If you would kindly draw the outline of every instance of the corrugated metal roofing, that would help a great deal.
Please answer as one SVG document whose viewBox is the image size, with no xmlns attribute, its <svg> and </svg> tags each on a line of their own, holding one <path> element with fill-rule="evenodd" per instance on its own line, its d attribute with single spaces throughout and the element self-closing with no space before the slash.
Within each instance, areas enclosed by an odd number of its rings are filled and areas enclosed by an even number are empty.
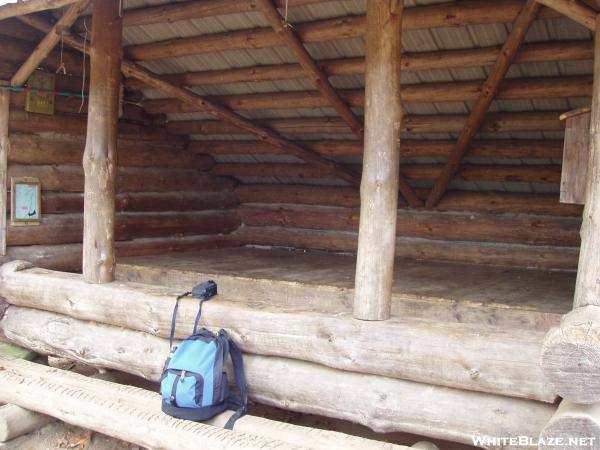
<svg viewBox="0 0 600 450">
<path fill-rule="evenodd" d="M 128 46 L 170 39 L 270 26 L 258 11 L 159 24 L 130 27 L 125 28 L 124 40 Z M 152 71 L 162 74 L 228 69 L 254 66 L 291 63 L 296 61 L 285 47 L 234 50 L 143 62 Z M 507 38 L 511 24 L 496 24 L 412 30 L 403 31 L 403 47 L 405 51 L 416 52 L 472 48 L 502 45 Z M 348 0 L 344 1 L 324 1 L 317 4 L 289 7 L 289 21 L 294 24 L 366 13 L 366 0 Z M 314 90 L 313 86 L 304 79 L 262 82 L 236 83 L 195 87 L 193 91 L 203 95 L 215 95 Z M 535 21 L 526 38 L 526 42 L 545 42 L 588 39 L 593 37 L 588 30 L 564 17 Z M 509 78 L 552 77 L 576 75 L 592 75 L 592 61 L 570 61 L 515 64 L 509 71 Z M 476 67 L 418 71 L 402 74 L 403 84 L 482 80 L 489 74 L 490 67 Z M 490 111 L 564 111 L 584 106 L 590 101 L 585 98 L 563 99 L 503 100 L 494 101 Z M 306 44 L 308 50 L 315 59 L 336 59 L 364 55 L 365 43 L 362 37 Z M 330 108 L 299 109 L 290 104 L 290 108 L 266 111 L 246 111 L 242 114 L 251 119 L 336 116 L 335 112 Z M 474 102 L 441 102 L 403 105 L 407 114 L 468 114 Z M 453 182 L 454 187 L 464 189 L 482 189 L 516 190 L 528 192 L 540 192 L 556 188 L 524 183 L 479 183 Z M 360 75 L 331 77 L 335 88 L 356 89 L 364 88 L 364 78 Z M 562 139 L 562 132 L 521 132 L 517 133 L 505 133 L 502 137 L 533 139 Z M 264 155 L 218 157 L 219 162 L 265 162 L 276 161 Z M 124 0 L 126 9 L 174 2 L 166 0 Z M 168 114 L 169 121 L 209 119 L 205 113 Z M 457 135 L 450 133 L 428 133 L 410 137 L 424 139 L 455 139 Z M 447 3 L 447 0 L 404 0 L 408 7 Z M 350 136 L 313 134 L 302 138 L 319 139 L 353 138 Z M 150 90 L 144 92 L 147 98 L 163 98 L 161 93 Z M 481 138 L 498 138 L 498 134 L 482 133 Z M 487 158 L 474 161 L 484 163 L 503 162 Z M 191 135 L 191 139 L 209 139 L 212 137 Z M 291 183 L 298 180 L 276 179 Z"/>
</svg>

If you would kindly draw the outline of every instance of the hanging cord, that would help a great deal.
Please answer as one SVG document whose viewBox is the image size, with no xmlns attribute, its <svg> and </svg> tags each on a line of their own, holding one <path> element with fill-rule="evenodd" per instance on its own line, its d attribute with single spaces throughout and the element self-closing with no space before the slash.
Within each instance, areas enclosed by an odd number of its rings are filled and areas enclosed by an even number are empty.
<svg viewBox="0 0 600 450">
<path fill-rule="evenodd" d="M 60 56 L 60 64 L 57 70 L 56 69 L 56 74 L 59 74 L 66 75 L 67 73 L 66 67 L 63 59 L 64 41 L 64 29 L 61 35 Z"/>
<path fill-rule="evenodd" d="M 293 26 L 288 20 L 288 12 L 289 6 L 288 1 L 290 0 L 286 0 L 285 7 L 284 17 L 283 24 L 284 28 L 289 28 L 289 29 L 293 28 Z"/>
<path fill-rule="evenodd" d="M 82 99 L 81 104 L 79 109 L 79 113 L 81 113 L 85 104 L 85 94 L 86 72 L 86 47 L 88 36 L 88 30 L 86 21 L 84 18 L 83 22 L 85 30 L 85 33 L 83 41 L 83 57 L 82 80 L 81 97 Z"/>
</svg>

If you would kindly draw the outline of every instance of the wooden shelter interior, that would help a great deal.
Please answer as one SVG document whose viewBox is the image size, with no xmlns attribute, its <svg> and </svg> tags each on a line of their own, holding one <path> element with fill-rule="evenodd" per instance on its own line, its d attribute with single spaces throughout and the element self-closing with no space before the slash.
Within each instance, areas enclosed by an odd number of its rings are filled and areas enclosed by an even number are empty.
<svg viewBox="0 0 600 450">
<path fill-rule="evenodd" d="M 145 284 L 177 293 L 207 279 L 216 280 L 224 300 L 266 314 L 305 314 L 319 324 L 323 318 L 352 316 L 361 203 L 360 174 L 362 166 L 365 102 L 366 0 L 278 0 L 271 2 L 244 0 L 123 0 L 123 70 L 119 111 L 114 232 L 117 282 Z M 517 342 L 510 352 L 522 369 L 465 366 L 467 376 L 434 376 L 434 365 L 421 361 L 426 377 L 368 363 L 356 370 L 511 399 L 514 411 L 550 407 L 530 416 L 509 410 L 512 422 L 542 427 L 554 412 L 557 395 L 540 376 L 535 344 L 573 308 L 584 201 L 561 202 L 561 197 L 585 185 L 587 177 L 565 170 L 573 164 L 566 154 L 587 155 L 589 142 L 567 134 L 578 116 L 589 117 L 593 86 L 595 17 L 600 8 L 595 1 L 448 0 L 405 0 L 402 22 L 400 66 L 401 75 L 400 190 L 397 213 L 391 318 L 378 324 L 400 333 L 408 327 L 415 341 L 436 341 L 432 329 L 449 340 L 438 346 L 460 352 L 467 333 L 472 344 L 479 339 L 487 359 L 502 358 L 502 343 Z M 15 176 L 40 179 L 42 222 L 35 227 L 10 224 L 10 191 L 7 198 L 6 252 L 1 261 L 26 260 L 41 269 L 79 274 L 82 270 L 84 187 L 83 157 L 88 124 L 87 101 L 77 96 L 56 96 L 54 115 L 26 113 L 26 92 L 10 92 L 7 186 Z M 92 37 L 91 5 L 68 2 L 62 7 L 0 20 L 0 78 L 10 83 L 59 20 L 64 24 L 47 54 L 36 63 L 35 70 L 55 74 L 57 91 L 88 93 L 91 58 L 80 51 L 83 40 Z M 390 426 L 365 418 L 362 423 L 379 431 L 428 432 L 417 424 Z M 441 426 L 428 436 L 469 444 L 468 436 Z M 361 355 L 347 354 L 332 367 L 350 371 Z M 523 10 L 534 3 L 535 10 L 519 38 Z M 567 15 L 554 4 L 577 4 Z M 181 87 L 194 98 L 182 101 Z M 373 215 L 372 223 L 387 220 Z M 588 129 L 572 128 L 587 136 Z M 161 83 L 178 90 L 161 89 Z"/>
</svg>

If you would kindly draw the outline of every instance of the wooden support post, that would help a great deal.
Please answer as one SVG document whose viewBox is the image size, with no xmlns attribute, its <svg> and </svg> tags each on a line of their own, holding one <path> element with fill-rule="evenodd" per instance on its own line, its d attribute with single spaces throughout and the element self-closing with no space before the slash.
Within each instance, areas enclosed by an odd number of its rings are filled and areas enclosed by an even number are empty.
<svg viewBox="0 0 600 450">
<path fill-rule="evenodd" d="M 400 102 L 400 62 L 398 56 L 401 51 L 401 32 L 403 8 L 402 0 L 391 12 L 390 0 L 374 0 L 367 3 L 367 43 L 366 58 L 365 131 L 363 170 L 360 195 L 361 203 L 354 304 L 354 317 L 363 320 L 386 320 L 390 317 L 396 231 L 400 153 L 399 145 L 402 110 Z"/>
<path fill-rule="evenodd" d="M 114 280 L 114 210 L 116 171 L 117 133 L 122 45 L 122 23 L 120 7 L 120 0 L 95 0 L 93 8 L 91 55 L 90 93 L 88 117 L 87 137 L 83 160 L 85 176 L 83 259 L 83 273 L 86 281 L 92 283 L 106 283 Z"/>
<path fill-rule="evenodd" d="M 10 99 L 10 92 L 3 89 L 0 93 L 0 255 L 6 255 L 6 238 L 7 228 L 6 224 L 7 208 L 7 202 L 9 201 L 7 197 L 7 175 L 8 171 L 7 164 L 10 143 L 9 138 L 9 121 Z"/>
<path fill-rule="evenodd" d="M 434 184 L 426 202 L 426 207 L 434 207 L 444 195 L 449 184 L 459 168 L 464 157 L 484 121 L 485 116 L 503 81 L 508 70 L 512 64 L 530 26 L 540 9 L 540 5 L 534 0 L 527 0 L 513 23 L 512 29 L 487 79 L 482 87 L 480 96 L 472 110 L 462 130 L 455 147 L 448 158 L 446 165 Z"/>
<path fill-rule="evenodd" d="M 586 196 L 581 233 L 582 238 L 574 302 L 574 310 L 565 316 L 560 326 L 550 331 L 546 337 L 543 348 L 541 364 L 545 374 L 549 381 L 553 383 L 558 393 L 564 398 L 575 403 L 589 404 L 600 402 L 600 21 L 597 17 L 595 39 L 594 87 L 592 103 L 590 130 L 590 149 Z"/>
<path fill-rule="evenodd" d="M 309 79 L 357 137 L 362 141 L 364 137 L 363 123 L 354 113 L 350 107 L 330 83 L 327 75 L 312 58 L 297 35 L 289 25 L 283 22 L 282 18 L 272 0 L 258 0 L 258 5 L 276 33 L 282 40 L 299 62 Z M 410 206 L 421 206 L 422 202 L 402 174 L 398 176 L 398 187 Z"/>
</svg>

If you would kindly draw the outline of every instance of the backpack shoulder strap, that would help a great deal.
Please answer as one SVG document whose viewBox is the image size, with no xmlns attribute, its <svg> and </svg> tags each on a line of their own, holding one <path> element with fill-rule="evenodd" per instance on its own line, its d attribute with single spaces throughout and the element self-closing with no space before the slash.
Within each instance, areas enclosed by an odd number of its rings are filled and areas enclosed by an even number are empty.
<svg viewBox="0 0 600 450">
<path fill-rule="evenodd" d="M 236 421 L 247 413 L 248 395 L 246 380 L 243 364 L 242 353 L 237 345 L 228 335 L 223 329 L 221 332 L 227 337 L 229 348 L 229 353 L 232 360 L 235 378 L 240 397 L 239 398 L 235 395 L 230 395 L 227 401 L 232 409 L 237 408 L 235 413 L 229 419 L 224 428 L 232 430 Z"/>
<path fill-rule="evenodd" d="M 175 305 L 173 310 L 172 319 L 171 329 L 169 341 L 169 350 L 173 352 L 173 344 L 175 332 L 176 322 L 179 305 L 180 300 L 185 297 L 191 295 L 191 292 L 186 292 L 183 294 L 179 295 L 176 299 Z"/>
</svg>

